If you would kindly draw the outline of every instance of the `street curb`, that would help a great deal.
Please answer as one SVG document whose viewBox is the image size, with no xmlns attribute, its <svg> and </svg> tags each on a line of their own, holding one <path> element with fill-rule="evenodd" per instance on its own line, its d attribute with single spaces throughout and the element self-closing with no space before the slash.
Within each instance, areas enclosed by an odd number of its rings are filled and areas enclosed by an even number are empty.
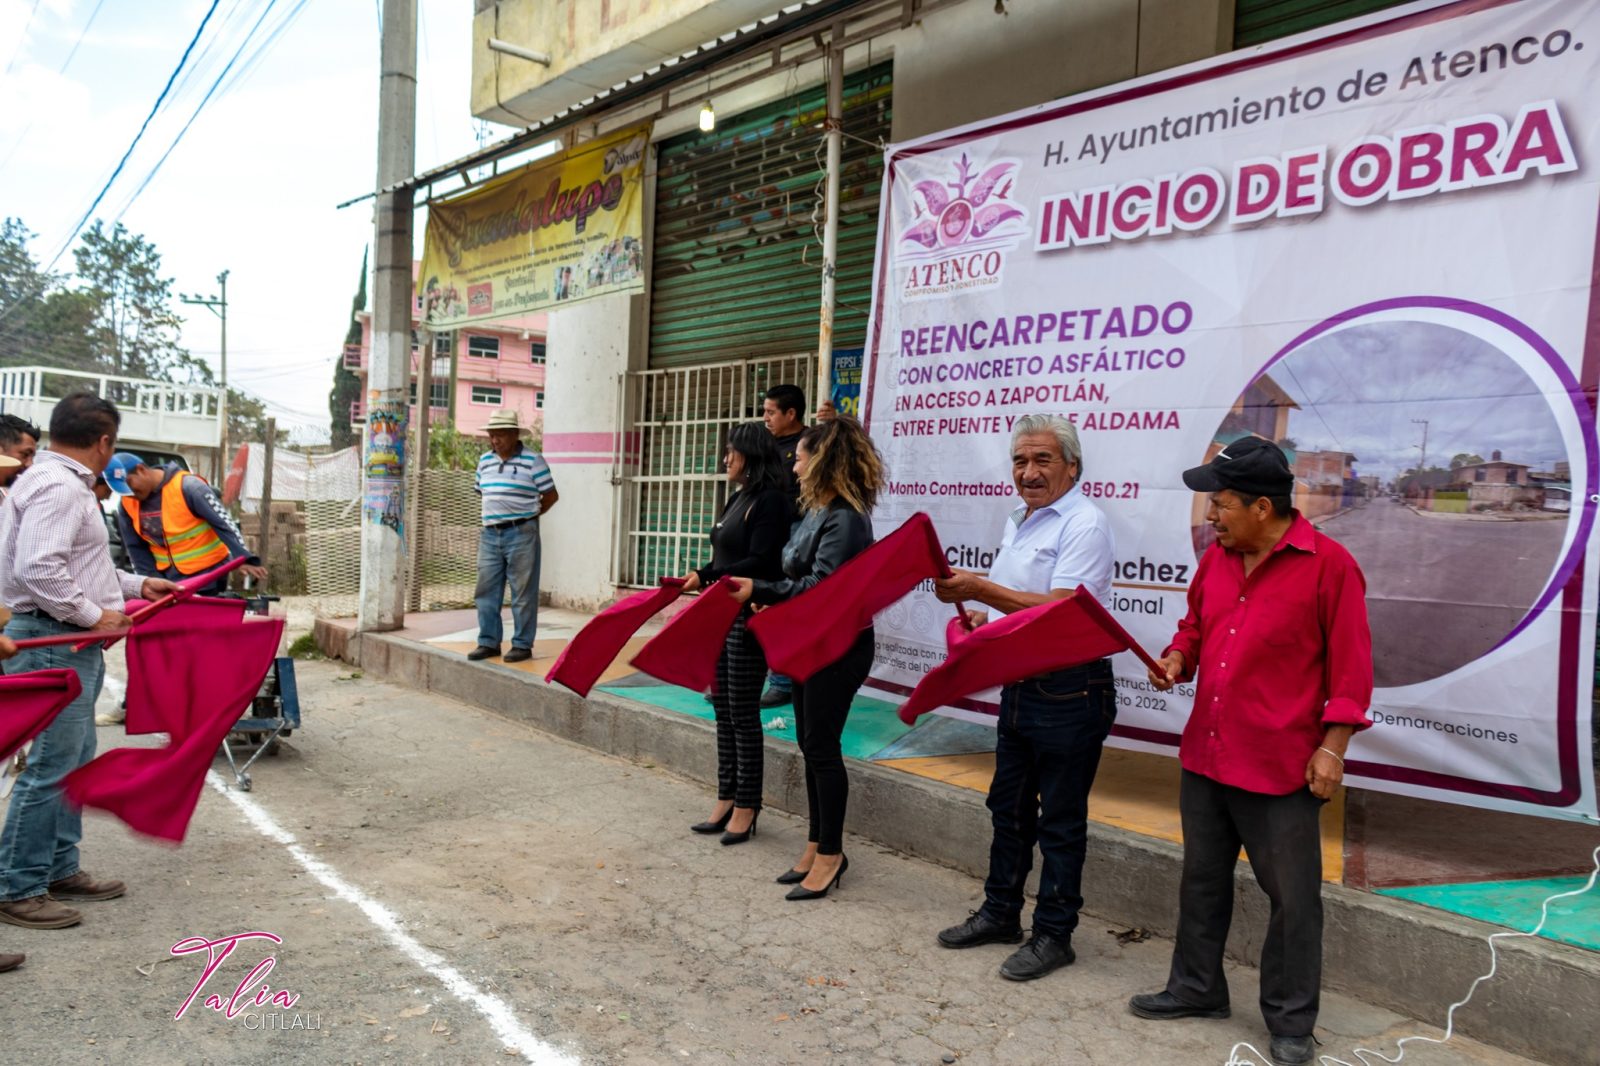
<svg viewBox="0 0 1600 1066">
<path fill-rule="evenodd" d="M 711 723 L 596 691 L 587 700 L 522 671 L 466 661 L 461 655 L 381 634 L 358 634 L 319 619 L 314 629 L 319 648 L 380 678 L 453 698 L 613 756 L 661 767 L 708 784 L 715 781 L 714 729 Z M 1485 937 L 1503 928 L 1387 897 L 1325 884 L 1324 985 L 1442 1028 L 1449 1007 L 1489 967 Z M 1457 1030 L 1477 1040 L 1553 1063 L 1572 1061 L 1576 1049 L 1600 1046 L 1600 954 L 1559 942 L 1520 938 L 1498 941 L 1499 971 L 1456 1016 Z M 852 759 L 849 831 L 885 846 L 983 878 L 987 868 L 990 821 L 980 793 Z M 1083 891 L 1095 921 L 1173 935 L 1182 851 L 1177 845 L 1091 822 Z M 1237 875 L 1229 955 L 1255 966 L 1266 931 L 1267 902 L 1243 863 Z M 765 804 L 804 814 L 803 762 L 792 742 L 766 738 Z"/>
</svg>

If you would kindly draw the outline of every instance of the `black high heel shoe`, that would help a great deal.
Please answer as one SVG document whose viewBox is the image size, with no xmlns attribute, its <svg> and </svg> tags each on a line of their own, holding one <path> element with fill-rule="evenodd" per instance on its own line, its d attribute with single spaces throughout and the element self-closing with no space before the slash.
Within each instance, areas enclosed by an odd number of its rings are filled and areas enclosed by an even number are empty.
<svg viewBox="0 0 1600 1066">
<path fill-rule="evenodd" d="M 798 884 L 787 893 L 785 898 L 792 901 L 818 899 L 825 897 L 834 886 L 842 884 L 842 877 L 849 866 L 847 856 L 842 856 L 842 860 L 839 868 L 830 882 L 822 888 L 817 890 L 807 889 Z"/>
<path fill-rule="evenodd" d="M 809 870 L 805 871 L 799 871 L 792 868 L 775 877 L 775 882 L 779 884 L 790 885 L 799 883 L 809 874 Z"/>
<path fill-rule="evenodd" d="M 731 805 L 721 818 L 715 821 L 704 821 L 690 826 L 691 831 L 700 834 L 711 834 L 721 832 L 725 829 L 731 818 L 733 810 Z"/>
<path fill-rule="evenodd" d="M 725 846 L 738 844 L 748 841 L 756 834 L 757 824 L 761 812 L 758 808 L 752 816 L 749 828 L 742 832 L 723 832 L 720 843 Z"/>
</svg>

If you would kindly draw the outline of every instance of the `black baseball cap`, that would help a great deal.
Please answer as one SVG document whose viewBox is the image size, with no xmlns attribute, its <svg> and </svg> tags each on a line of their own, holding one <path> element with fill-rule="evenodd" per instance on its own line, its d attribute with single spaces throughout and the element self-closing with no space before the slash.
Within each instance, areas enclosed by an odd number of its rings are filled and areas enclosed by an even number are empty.
<svg viewBox="0 0 1600 1066">
<path fill-rule="evenodd" d="M 1184 483 L 1195 492 L 1212 493 L 1226 489 L 1236 491 L 1252 500 L 1262 496 L 1277 497 L 1292 495 L 1294 476 L 1284 452 L 1274 443 L 1258 436 L 1245 436 L 1223 447 L 1207 464 L 1186 470 L 1182 475 Z"/>
</svg>

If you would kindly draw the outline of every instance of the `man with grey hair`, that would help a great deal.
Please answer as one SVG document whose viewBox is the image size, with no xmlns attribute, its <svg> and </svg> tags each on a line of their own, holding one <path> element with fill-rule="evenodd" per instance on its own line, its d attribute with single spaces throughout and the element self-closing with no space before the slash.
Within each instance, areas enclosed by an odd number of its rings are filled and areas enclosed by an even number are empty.
<svg viewBox="0 0 1600 1066">
<path fill-rule="evenodd" d="M 1076 959 L 1070 941 L 1082 906 L 1081 881 L 1087 841 L 1087 802 L 1104 743 L 1115 717 L 1116 699 L 1110 660 L 1102 660 L 1021 680 L 1003 687 L 997 728 L 996 767 L 987 802 L 992 817 L 993 837 L 984 904 L 963 923 L 940 932 L 937 940 L 946 948 L 966 948 L 994 942 L 1013 944 L 1022 940 L 1020 919 L 1035 843 L 1043 856 L 1031 938 L 1000 966 L 1000 976 L 1017 982 L 1039 978 Z M 1023 505 L 1011 513 L 988 578 L 960 570 L 935 584 L 941 602 L 979 602 L 989 610 L 968 612 L 975 625 L 1074 594 L 1081 585 L 1102 602 L 1110 596 L 1115 549 L 1107 518 L 1077 487 L 1083 465 L 1076 427 L 1064 417 L 1039 414 L 1020 417 L 1012 430 L 1012 476 Z"/>
</svg>

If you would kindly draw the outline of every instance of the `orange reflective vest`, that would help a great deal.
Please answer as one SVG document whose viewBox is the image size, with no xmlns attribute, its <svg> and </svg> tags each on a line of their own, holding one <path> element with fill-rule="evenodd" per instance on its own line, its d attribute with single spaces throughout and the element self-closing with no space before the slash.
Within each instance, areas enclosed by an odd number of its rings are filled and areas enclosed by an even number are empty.
<svg viewBox="0 0 1600 1066">
<path fill-rule="evenodd" d="M 165 544 L 153 541 L 145 534 L 140 521 L 140 501 L 131 495 L 123 497 L 122 505 L 135 531 L 149 546 L 158 567 L 163 570 L 174 566 L 182 575 L 192 575 L 219 565 L 229 559 L 229 551 L 211 525 L 191 511 L 184 498 L 182 488 L 183 479 L 198 476 L 181 470 L 161 488 L 160 516 Z"/>
</svg>

